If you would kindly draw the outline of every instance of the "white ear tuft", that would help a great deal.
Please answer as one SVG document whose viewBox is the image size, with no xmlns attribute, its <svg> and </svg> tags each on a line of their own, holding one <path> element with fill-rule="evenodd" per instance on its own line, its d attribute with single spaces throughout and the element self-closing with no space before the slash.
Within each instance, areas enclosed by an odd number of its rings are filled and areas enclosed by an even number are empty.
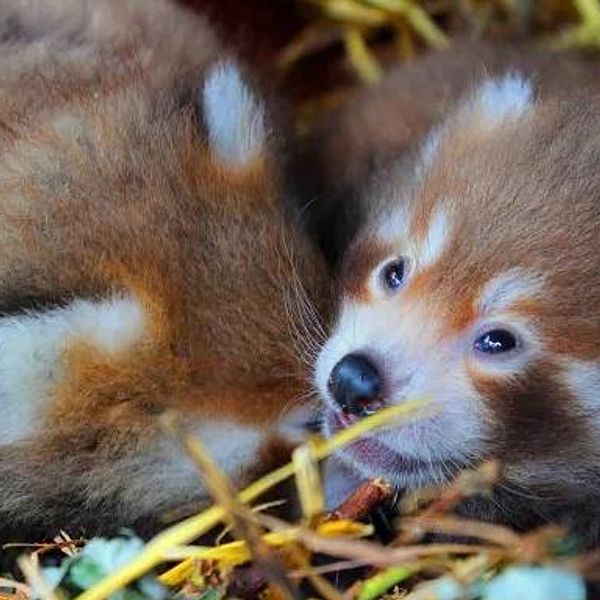
<svg viewBox="0 0 600 600">
<path fill-rule="evenodd" d="M 235 164 L 244 164 L 258 157 L 263 150 L 266 136 L 263 106 L 244 82 L 235 62 L 229 61 L 212 66 L 207 75 L 203 91 L 203 101 L 204 115 L 211 147 L 226 161 Z"/>
<path fill-rule="evenodd" d="M 477 89 L 467 104 L 466 111 L 471 117 L 475 113 L 491 125 L 497 125 L 507 119 L 518 118 L 527 112 L 533 105 L 534 96 L 533 87 L 529 79 L 514 73 L 510 73 L 501 78 L 487 80 Z"/>
</svg>

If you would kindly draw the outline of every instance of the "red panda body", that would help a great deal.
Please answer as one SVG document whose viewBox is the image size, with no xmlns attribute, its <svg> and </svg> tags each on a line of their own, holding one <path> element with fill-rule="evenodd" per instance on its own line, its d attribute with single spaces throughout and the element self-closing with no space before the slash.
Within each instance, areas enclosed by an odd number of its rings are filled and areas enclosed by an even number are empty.
<svg viewBox="0 0 600 600">
<path fill-rule="evenodd" d="M 61 528 L 90 535 L 154 520 L 167 509 L 208 499 L 198 476 L 177 445 L 160 431 L 156 417 L 168 409 L 178 409 L 191 429 L 199 435 L 237 485 L 271 462 L 278 439 L 304 415 L 291 410 L 304 389 L 296 339 L 311 311 L 307 295 L 319 302 L 324 290 L 321 263 L 307 242 L 294 231 L 281 211 L 278 177 L 269 148 L 264 111 L 231 62 L 213 66 L 223 52 L 202 18 L 163 0 L 56 0 L 49 2 L 6 0 L 0 8 L 0 224 L 0 411 L 0 527 L 3 541 L 33 535 L 51 535 Z"/>
<path fill-rule="evenodd" d="M 386 167 L 376 170 L 359 196 L 364 218 L 343 258 L 340 273 L 341 307 L 332 334 L 320 353 L 315 376 L 324 401 L 323 418 L 326 435 L 386 405 L 399 403 L 409 396 L 427 396 L 439 406 L 440 413 L 406 429 L 386 431 L 342 452 L 333 464 L 351 476 L 387 475 L 400 489 L 448 481 L 457 470 L 493 457 L 503 460 L 504 474 L 491 499 L 477 499 L 464 507 L 464 511 L 524 527 L 549 521 L 566 522 L 589 543 L 598 542 L 600 527 L 600 135 L 600 101 L 591 63 L 558 60 L 552 77 L 550 57 L 521 56 L 474 47 L 445 58 L 440 53 L 395 73 L 376 90 L 369 92 L 346 114 L 348 129 L 333 136 L 358 135 L 361 118 L 351 119 L 352 114 L 375 114 L 382 129 L 374 128 L 364 142 Z M 394 131 L 392 114 L 400 121 Z"/>
</svg>

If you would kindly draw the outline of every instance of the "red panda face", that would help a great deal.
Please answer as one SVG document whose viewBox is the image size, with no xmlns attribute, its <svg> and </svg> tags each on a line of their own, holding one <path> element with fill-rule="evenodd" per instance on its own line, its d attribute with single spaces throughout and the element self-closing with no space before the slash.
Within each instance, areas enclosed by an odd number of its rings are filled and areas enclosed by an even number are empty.
<svg viewBox="0 0 600 600">
<path fill-rule="evenodd" d="M 440 413 L 399 430 L 384 430 L 348 447 L 338 458 L 345 466 L 364 476 L 387 476 L 402 488 L 446 481 L 457 469 L 493 456 L 504 460 L 508 480 L 525 487 L 575 488 L 582 480 L 591 480 L 600 447 L 600 337 L 600 267 L 597 254 L 600 238 L 600 178 L 596 176 L 597 132 L 585 131 L 590 116 L 573 107 L 536 105 L 528 82 L 511 76 L 487 83 L 427 140 L 412 171 L 398 182 L 393 173 L 373 187 L 373 205 L 383 206 L 365 227 L 346 256 L 340 279 L 343 298 L 336 324 L 318 359 L 315 378 L 324 402 L 323 427 L 327 436 L 381 407 L 400 403 L 410 397 L 427 397 L 439 406 Z"/>
</svg>

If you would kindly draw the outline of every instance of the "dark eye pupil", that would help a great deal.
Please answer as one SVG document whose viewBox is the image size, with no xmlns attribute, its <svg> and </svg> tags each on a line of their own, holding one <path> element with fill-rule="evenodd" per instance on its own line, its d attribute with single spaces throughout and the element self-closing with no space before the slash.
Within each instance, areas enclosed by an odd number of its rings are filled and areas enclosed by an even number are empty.
<svg viewBox="0 0 600 600">
<path fill-rule="evenodd" d="M 405 274 L 405 264 L 404 260 L 400 259 L 391 263 L 385 267 L 383 274 L 385 284 L 389 289 L 394 290 L 400 287 L 403 282 Z"/>
<path fill-rule="evenodd" d="M 505 330 L 497 329 L 486 333 L 477 339 L 475 343 L 475 348 L 481 352 L 489 354 L 496 354 L 510 351 L 516 347 L 517 343 L 515 336 L 511 333 Z"/>
</svg>

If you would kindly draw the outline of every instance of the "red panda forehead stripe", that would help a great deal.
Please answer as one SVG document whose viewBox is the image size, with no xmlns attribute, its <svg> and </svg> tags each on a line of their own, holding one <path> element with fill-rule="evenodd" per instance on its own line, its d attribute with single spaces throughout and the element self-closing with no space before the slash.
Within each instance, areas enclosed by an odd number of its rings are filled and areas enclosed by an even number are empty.
<svg viewBox="0 0 600 600">
<path fill-rule="evenodd" d="M 543 282 L 543 277 L 531 271 L 519 267 L 515 267 L 502 272 L 491 279 L 484 285 L 477 301 L 477 308 L 479 313 L 486 314 L 498 311 L 511 309 L 518 305 L 530 306 L 531 302 L 539 298 L 542 292 Z"/>
<path fill-rule="evenodd" d="M 449 246 L 454 233 L 454 225 L 445 207 L 441 204 L 429 207 L 426 213 L 414 215 L 411 233 L 411 245 L 418 268 L 424 269 L 433 265 L 442 260 L 445 253 Z"/>
</svg>

